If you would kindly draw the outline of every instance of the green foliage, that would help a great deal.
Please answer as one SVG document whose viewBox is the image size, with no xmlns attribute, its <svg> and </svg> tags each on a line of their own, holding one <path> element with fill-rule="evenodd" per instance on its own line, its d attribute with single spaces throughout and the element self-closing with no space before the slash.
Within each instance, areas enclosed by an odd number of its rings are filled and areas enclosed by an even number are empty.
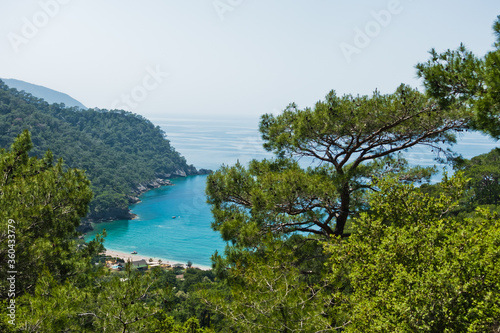
<svg viewBox="0 0 500 333">
<path fill-rule="evenodd" d="M 466 208 L 471 210 L 480 205 L 500 205 L 500 149 L 496 148 L 488 153 L 471 158 L 473 159 L 462 161 L 457 167 L 457 169 L 462 170 L 466 177 L 470 178 L 467 196 Z"/>
<path fill-rule="evenodd" d="M 83 303 L 86 296 L 85 292 L 67 281 L 63 283 L 57 282 L 46 268 L 41 273 L 33 295 L 27 294 L 17 300 L 16 322 L 18 323 L 17 328 L 22 331 L 37 332 L 79 331 L 89 327 L 88 323 L 81 317 L 76 314 Z"/>
<path fill-rule="evenodd" d="M 439 100 L 442 107 L 449 109 L 467 107 L 473 115 L 470 122 L 470 126 L 482 130 L 496 138 L 500 138 L 500 17 L 499 15 L 493 27 L 497 40 L 495 44 L 496 49 L 488 53 L 482 58 L 478 58 L 462 44 L 456 51 L 449 50 L 439 54 L 433 49 L 430 51 L 431 57 L 426 63 L 417 64 L 418 75 L 424 79 L 424 84 L 429 95 Z"/>
<path fill-rule="evenodd" d="M 178 322 L 185 322 L 191 318 L 196 318 L 202 327 L 210 327 L 221 320 L 221 316 L 213 313 L 200 299 L 198 292 L 200 284 L 209 289 L 218 287 L 214 280 L 214 274 L 210 271 L 204 271 L 192 268 L 184 272 L 184 279 L 175 279 L 175 274 L 168 272 L 168 275 L 173 274 L 174 278 L 169 284 L 172 288 L 170 295 L 163 305 L 163 309 Z"/>
<path fill-rule="evenodd" d="M 167 299 L 173 298 L 174 288 L 182 288 L 191 292 L 195 289 L 194 285 L 205 278 L 213 282 L 213 274 L 192 269 L 187 271 L 185 284 L 181 284 L 170 274 L 158 269 L 142 274 L 129 268 L 124 274 L 110 274 L 100 265 L 94 265 L 92 260 L 102 251 L 103 235 L 98 235 L 95 240 L 88 243 L 76 239 L 76 228 L 85 214 L 92 195 L 89 182 L 82 171 L 64 167 L 62 160 L 54 164 L 51 152 L 47 152 L 42 160 L 28 155 L 32 146 L 29 131 L 24 131 L 15 141 L 9 151 L 1 150 L 0 155 L 0 216 L 2 227 L 0 234 L 1 290 L 2 306 L 15 299 L 16 311 L 16 327 L 10 324 L 6 305 L 1 310 L 0 328 L 5 332 L 18 330 L 34 332 L 86 331 L 93 332 L 153 332 L 174 321 L 176 332 L 209 332 L 201 327 L 197 318 L 189 319 L 200 316 L 205 326 L 210 325 L 210 312 L 193 294 L 191 303 L 176 300 L 166 309 Z M 15 270 L 15 296 L 10 294 L 10 284 L 7 278 L 10 270 Z M 161 318 L 165 310 L 172 315 Z M 182 318 L 171 317 L 180 313 Z M 15 234 L 7 231 L 15 229 Z"/>
<path fill-rule="evenodd" d="M 379 181 L 380 192 L 373 194 L 370 203 L 373 211 L 361 215 L 354 223 L 356 232 L 347 240 L 333 239 L 326 247 L 332 272 L 327 276 L 331 283 L 337 286 L 337 292 L 333 293 L 331 301 L 335 304 L 337 326 L 344 326 L 346 332 L 492 332 L 500 327 L 500 250 L 500 226 L 498 217 L 484 210 L 478 210 L 474 217 L 462 221 L 446 213 L 456 205 L 465 186 L 465 179 L 459 175 L 450 179 L 445 179 L 441 185 L 441 194 L 434 198 L 410 185 L 402 185 L 392 180 Z"/>
<path fill-rule="evenodd" d="M 148 331 L 151 326 L 154 322 L 153 318 L 159 311 L 161 303 L 165 297 L 167 291 L 163 288 L 152 288 L 158 278 L 154 271 L 149 274 L 143 274 L 137 271 L 131 270 L 130 265 L 128 265 L 126 274 L 122 276 L 106 276 L 97 284 L 92 288 L 90 296 L 91 301 L 86 307 L 85 312 L 78 315 L 83 316 L 87 316 L 92 318 L 92 326 L 95 331 Z"/>
<path fill-rule="evenodd" d="M 63 158 L 69 167 L 85 170 L 87 177 L 91 180 L 94 198 L 90 205 L 89 217 L 93 219 L 120 218 L 127 218 L 131 195 L 137 195 L 137 187 L 141 184 L 146 185 L 158 178 L 164 179 L 177 172 L 191 174 L 196 172 L 195 168 L 187 165 L 185 159 L 171 147 L 162 130 L 143 117 L 132 113 L 118 110 L 111 111 L 95 109 L 82 110 L 74 108 L 66 108 L 60 104 L 50 104 L 29 94 L 9 88 L 0 81 L 0 147 L 7 147 L 17 135 L 26 129 L 30 130 L 34 146 L 31 152 L 31 156 L 42 156 L 49 148 L 57 158 Z"/>
<path fill-rule="evenodd" d="M 214 229 L 219 230 L 224 239 L 240 243 L 244 246 L 248 246 L 260 241 L 261 235 L 269 230 L 278 233 L 282 232 L 307 231 L 323 234 L 322 229 L 312 229 L 316 225 L 320 225 L 325 214 L 319 210 L 336 200 L 335 183 L 324 170 L 302 170 L 297 163 L 289 160 L 281 160 L 271 161 L 266 160 L 259 162 L 253 160 L 247 170 L 238 164 L 232 167 L 223 167 L 209 177 L 207 191 L 215 221 L 213 225 Z M 326 223 L 323 228 L 329 228 Z"/>
<path fill-rule="evenodd" d="M 207 183 L 208 200 L 215 218 L 213 228 L 220 231 L 224 239 L 246 246 L 254 245 L 261 236 L 269 231 L 278 234 L 301 232 L 326 236 L 348 234 L 345 230 L 349 217 L 366 208 L 366 194 L 374 177 L 395 173 L 402 181 L 415 181 L 429 178 L 433 170 L 418 167 L 409 169 L 407 162 L 397 153 L 418 145 L 424 145 L 446 154 L 441 144 L 455 142 L 453 131 L 462 130 L 466 123 L 463 112 L 440 109 L 438 103 L 402 84 L 394 94 L 383 95 L 375 91 L 372 97 L 347 95 L 339 98 L 333 91 L 327 95 L 325 101 L 318 102 L 313 109 L 299 110 L 293 103 L 279 116 L 263 115 L 260 126 L 265 142 L 264 147 L 276 153 L 278 159 L 273 161 L 252 161 L 248 168 L 239 165 L 223 167 L 209 177 Z M 303 170 L 293 158 L 314 158 L 321 165 Z"/>
<path fill-rule="evenodd" d="M 411 147 L 422 145 L 451 157 L 455 155 L 443 145 L 455 143 L 455 133 L 473 128 L 499 134 L 500 51 L 491 52 L 482 61 L 461 46 L 459 50 L 438 55 L 434 50 L 430 62 L 417 66 L 427 88 L 427 96 L 402 84 L 394 94 L 383 95 L 377 92 L 370 96 L 337 96 L 333 91 L 312 108 L 300 109 L 293 103 L 278 116 L 263 115 L 260 126 L 266 149 L 276 154 L 277 160 L 252 161 L 248 166 L 224 166 L 208 178 L 207 193 L 215 219 L 213 226 L 231 244 L 226 249 L 224 258 L 217 254 L 213 256 L 215 272 L 225 283 L 203 294 L 204 300 L 225 317 L 227 327 L 244 332 L 340 331 L 353 332 L 491 332 L 500 330 L 500 251 L 500 227 L 496 213 L 498 200 L 497 151 L 461 164 L 461 170 L 471 179 L 468 187 L 462 173 L 439 184 L 419 189 L 408 183 L 429 178 L 432 170 L 410 167 L 398 154 Z M 325 252 L 318 256 L 315 247 L 301 247 L 298 240 L 317 245 L 318 240 L 325 242 Z M 468 209 L 487 204 L 489 209 L 481 208 L 465 217 L 457 214 L 466 204 Z M 296 162 L 301 158 L 311 162 L 311 167 L 304 169 Z M 494 28 L 500 38 L 500 16 Z"/>
<path fill-rule="evenodd" d="M 467 108 L 445 108 L 436 101 L 402 84 L 393 94 L 383 95 L 376 91 L 372 96 L 337 96 L 333 91 L 311 109 L 299 109 L 293 103 L 278 116 L 264 115 L 261 119 L 260 130 L 265 141 L 264 148 L 277 154 L 275 160 L 251 161 L 247 168 L 238 163 L 233 166 L 224 166 L 208 177 L 206 191 L 215 221 L 212 226 L 230 245 L 226 249 L 224 259 L 217 254 L 213 257 L 216 274 L 228 287 L 219 289 L 213 288 L 203 296 L 208 305 L 226 318 L 226 325 L 238 331 L 251 332 L 334 331 L 348 326 L 355 314 L 350 310 L 360 299 L 348 303 L 353 288 L 349 267 L 356 260 L 362 260 L 362 255 L 346 262 L 346 254 L 340 246 L 338 252 L 318 253 L 318 241 L 339 237 L 338 244 L 350 244 L 349 236 L 351 231 L 364 227 L 359 224 L 350 227 L 348 222 L 369 212 L 380 215 L 381 222 L 401 219 L 402 210 L 378 209 L 374 202 L 367 201 L 373 191 L 385 191 L 373 180 L 389 175 L 396 179 L 393 185 L 428 179 L 434 170 L 419 167 L 411 168 L 399 153 L 418 145 L 427 146 L 449 157 L 454 155 L 442 145 L 455 143 L 455 133 L 467 128 L 469 117 Z M 421 215 L 432 216 L 441 208 L 440 214 L 452 208 L 451 201 L 444 201 L 432 209 L 427 209 L 436 203 L 434 198 L 429 198 L 407 212 L 401 223 L 422 219 Z M 336 260 L 345 265 L 325 276 L 324 262 Z M 303 169 L 298 162 L 301 158 L 312 159 L 310 168 Z M 450 197 L 456 197 L 457 188 L 447 187 Z M 392 206 L 392 201 L 386 200 L 385 205 Z"/>
<path fill-rule="evenodd" d="M 213 332 L 211 329 L 201 328 L 199 323 L 196 318 L 191 318 L 186 321 L 183 325 L 176 323 L 172 317 L 164 316 L 162 319 L 161 324 L 156 330 L 151 332 L 156 332 L 161 333 L 159 332 L 180 333 L 208 333 Z"/>
<path fill-rule="evenodd" d="M 18 272 L 16 279 L 16 286 L 18 295 L 32 290 L 43 267 L 47 267 L 58 280 L 63 280 L 68 276 L 78 273 L 81 269 L 79 260 L 93 251 L 99 251 L 98 241 L 92 242 L 88 248 L 82 248 L 75 253 L 76 245 L 74 239 L 77 234 L 75 228 L 80 224 L 80 218 L 86 214 L 88 204 L 92 197 L 89 182 L 82 171 L 74 169 L 64 170 L 62 159 L 55 163 L 49 150 L 42 159 L 27 156 L 32 146 L 29 131 L 24 131 L 12 144 L 10 151 L 0 150 L 0 261 L 3 267 L 0 271 L 0 297 L 6 297 L 8 264 L 12 264 Z M 7 253 L 10 248 L 16 253 Z"/>
<path fill-rule="evenodd" d="M 75 280 L 60 283 L 54 279 L 48 271 L 44 270 L 41 275 L 33 295 L 27 294 L 17 300 L 17 328 L 25 331 L 42 332 L 70 331 L 109 332 L 148 332 L 207 333 L 213 331 L 205 327 L 201 327 L 195 311 L 203 308 L 204 304 L 195 297 L 190 308 L 186 305 L 187 299 L 170 301 L 175 298 L 177 280 L 171 284 L 165 283 L 165 271 L 157 269 L 143 273 L 136 270 L 131 270 L 129 265 L 125 273 L 117 274 L 109 274 L 102 270 L 93 275 L 93 279 L 79 285 Z M 179 318 L 179 311 L 185 311 L 185 317 Z M 206 322 L 204 326 L 209 326 L 211 322 Z"/>
<path fill-rule="evenodd" d="M 324 286 L 309 283 L 307 276 L 311 272 L 303 270 L 308 266 L 302 264 L 299 253 L 307 253 L 308 246 L 303 243 L 308 241 L 299 242 L 276 239 L 272 235 L 267 235 L 258 248 L 253 250 L 241 251 L 236 260 L 228 269 L 224 280 L 227 288 L 212 288 L 202 292 L 202 299 L 219 313 L 223 314 L 227 321 L 227 326 L 239 332 L 313 332 L 321 328 L 329 328 L 328 309 L 318 295 L 322 290 Z"/>
<path fill-rule="evenodd" d="M 280 156 L 308 156 L 342 167 L 354 160 L 355 165 L 411 147 L 417 144 L 426 144 L 430 145 L 449 140 L 453 141 L 453 137 L 446 135 L 447 130 L 461 128 L 460 114 L 439 109 L 436 103 L 408 86 L 402 85 L 392 94 L 383 95 L 376 91 L 371 97 L 346 95 L 340 97 L 333 91 L 328 94 L 324 101 L 318 101 L 313 109 L 300 110 L 293 103 L 279 116 L 266 115 L 262 117 L 260 129 L 266 142 L 263 146 L 270 151 L 274 151 Z M 359 154 L 356 158 L 350 155 Z"/>
</svg>

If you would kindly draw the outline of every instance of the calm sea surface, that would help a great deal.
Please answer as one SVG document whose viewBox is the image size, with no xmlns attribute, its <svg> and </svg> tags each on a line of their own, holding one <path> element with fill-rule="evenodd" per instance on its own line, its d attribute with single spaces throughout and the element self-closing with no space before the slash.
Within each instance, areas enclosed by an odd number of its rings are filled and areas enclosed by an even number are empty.
<svg viewBox="0 0 500 333">
<path fill-rule="evenodd" d="M 212 220 L 209 207 L 206 203 L 206 198 L 204 192 L 206 176 L 193 176 L 171 180 L 175 186 L 167 186 L 144 193 L 141 197 L 142 202 L 131 206 L 132 212 L 138 215 L 137 219 L 126 221 L 121 220 L 96 224 L 93 232 L 86 236 L 90 238 L 103 229 L 107 230 L 107 236 L 104 244 L 106 248 L 127 253 L 135 251 L 142 255 L 184 263 L 189 260 L 198 265 L 210 266 L 210 257 L 217 248 L 222 253 L 225 245 L 218 234 L 209 227 Z"/>
<path fill-rule="evenodd" d="M 87 239 L 106 228 L 108 235 L 105 242 L 105 248 L 125 252 L 137 251 L 141 255 L 163 258 L 184 263 L 189 260 L 198 265 L 211 266 L 210 256 L 216 251 L 223 252 L 225 245 L 218 234 L 210 228 L 212 219 L 204 192 L 206 176 L 194 176 L 172 180 L 175 186 L 169 186 L 147 192 L 141 196 L 142 202 L 132 206 L 132 212 L 138 215 L 138 219 L 127 221 L 116 221 L 97 224 L 95 231 L 87 235 Z M 272 157 L 270 153 L 263 150 L 258 127 L 258 119 L 240 119 L 200 120 L 151 118 L 152 122 L 164 130 L 173 147 L 183 155 L 189 163 L 197 167 L 215 170 L 223 164 L 231 165 L 237 162 L 246 163 L 252 159 L 260 159 Z M 460 137 L 454 149 L 467 158 L 488 152 L 498 145 L 495 141 L 476 133 L 466 133 Z M 416 148 L 404 154 L 410 163 L 426 166 L 434 165 L 434 154 L 425 148 Z M 439 181 L 438 175 L 433 181 Z"/>
</svg>

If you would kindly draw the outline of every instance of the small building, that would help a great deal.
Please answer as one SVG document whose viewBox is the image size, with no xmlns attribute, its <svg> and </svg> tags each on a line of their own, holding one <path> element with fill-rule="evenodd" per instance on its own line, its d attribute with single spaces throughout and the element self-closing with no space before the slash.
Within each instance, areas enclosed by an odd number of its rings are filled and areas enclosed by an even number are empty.
<svg viewBox="0 0 500 333">
<path fill-rule="evenodd" d="M 142 259 L 137 261 L 132 261 L 131 263 L 131 267 L 140 270 L 147 270 L 148 268 L 148 264 L 146 260 Z"/>
</svg>

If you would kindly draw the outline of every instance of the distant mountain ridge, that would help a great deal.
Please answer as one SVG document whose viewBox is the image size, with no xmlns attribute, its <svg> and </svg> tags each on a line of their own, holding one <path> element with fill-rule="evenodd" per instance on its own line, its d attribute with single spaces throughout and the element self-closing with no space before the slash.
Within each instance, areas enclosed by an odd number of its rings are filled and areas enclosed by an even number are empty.
<svg viewBox="0 0 500 333">
<path fill-rule="evenodd" d="M 88 109 L 83 104 L 70 96 L 64 93 L 42 86 L 15 79 L 1 79 L 5 84 L 11 88 L 14 88 L 20 91 L 24 91 L 31 94 L 36 97 L 41 98 L 51 104 L 54 103 L 64 103 L 66 107 L 77 107 L 83 109 Z"/>
</svg>

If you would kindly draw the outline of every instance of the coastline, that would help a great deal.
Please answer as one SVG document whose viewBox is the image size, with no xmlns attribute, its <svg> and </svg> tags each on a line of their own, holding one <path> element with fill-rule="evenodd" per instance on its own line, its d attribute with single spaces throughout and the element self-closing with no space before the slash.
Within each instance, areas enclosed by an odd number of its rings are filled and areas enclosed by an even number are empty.
<svg viewBox="0 0 500 333">
<path fill-rule="evenodd" d="M 138 216 L 132 212 L 130 206 L 141 202 L 140 197 L 143 194 L 151 190 L 166 186 L 174 186 L 170 179 L 189 177 L 189 176 L 208 175 L 212 173 L 212 170 L 202 168 L 198 170 L 193 166 L 193 170 L 187 170 L 187 172 L 183 170 L 178 170 L 171 174 L 165 174 L 161 176 L 164 178 L 157 178 L 149 182 L 137 184 L 127 196 L 129 203 L 127 209 L 111 209 L 104 213 L 103 216 L 92 216 L 92 214 L 88 215 L 81 219 L 80 224 L 76 229 L 83 234 L 93 230 L 92 224 L 97 223 L 102 223 L 119 220 L 131 220 L 138 219 Z"/>
<path fill-rule="evenodd" d="M 132 254 L 128 251 L 118 250 L 112 248 L 105 247 L 103 254 L 113 257 L 121 258 L 125 261 L 129 260 L 134 261 L 144 260 L 149 263 L 150 257 L 156 264 L 160 258 L 162 263 L 171 265 L 180 264 L 186 266 L 187 262 L 170 258 L 151 255 L 147 253 L 140 252 L 137 254 Z M 142 202 L 139 198 L 142 194 L 161 187 L 172 186 L 176 186 L 168 180 L 165 180 L 169 184 L 163 184 L 157 187 L 158 183 L 153 186 L 144 186 L 138 194 L 136 198 L 139 199 L 134 204 Z M 200 264 L 195 261 L 191 260 L 192 264 L 192 268 L 197 268 L 205 271 L 212 270 L 212 265 Z M 141 217 L 137 214 L 131 212 L 133 207 L 129 206 L 128 209 L 130 215 L 133 215 L 126 220 L 137 220 Z M 107 219 L 109 220 L 104 220 L 89 222 L 92 224 L 107 224 L 105 223 L 123 219 Z M 90 231 L 94 230 L 93 225 L 91 229 L 83 233 L 84 238 L 88 237 Z M 208 172 L 199 173 L 198 175 L 207 175 L 210 171 L 209 169 Z M 189 175 L 185 177 L 194 176 L 198 176 L 196 175 Z M 177 178 L 185 178 L 183 177 L 174 177 Z"/>
<path fill-rule="evenodd" d="M 149 259 L 152 258 L 154 263 L 159 261 L 160 259 L 164 264 L 168 264 L 172 265 L 180 263 L 186 266 L 186 263 L 165 258 L 147 256 L 147 255 L 136 254 L 132 254 L 114 250 L 110 249 L 106 249 L 104 253 L 105 255 L 113 257 L 120 258 L 126 261 L 130 260 L 131 261 L 136 261 L 144 259 L 145 261 L 149 262 Z M 197 268 L 203 270 L 211 270 L 212 268 L 208 266 L 200 265 L 193 263 L 192 268 Z"/>
</svg>

